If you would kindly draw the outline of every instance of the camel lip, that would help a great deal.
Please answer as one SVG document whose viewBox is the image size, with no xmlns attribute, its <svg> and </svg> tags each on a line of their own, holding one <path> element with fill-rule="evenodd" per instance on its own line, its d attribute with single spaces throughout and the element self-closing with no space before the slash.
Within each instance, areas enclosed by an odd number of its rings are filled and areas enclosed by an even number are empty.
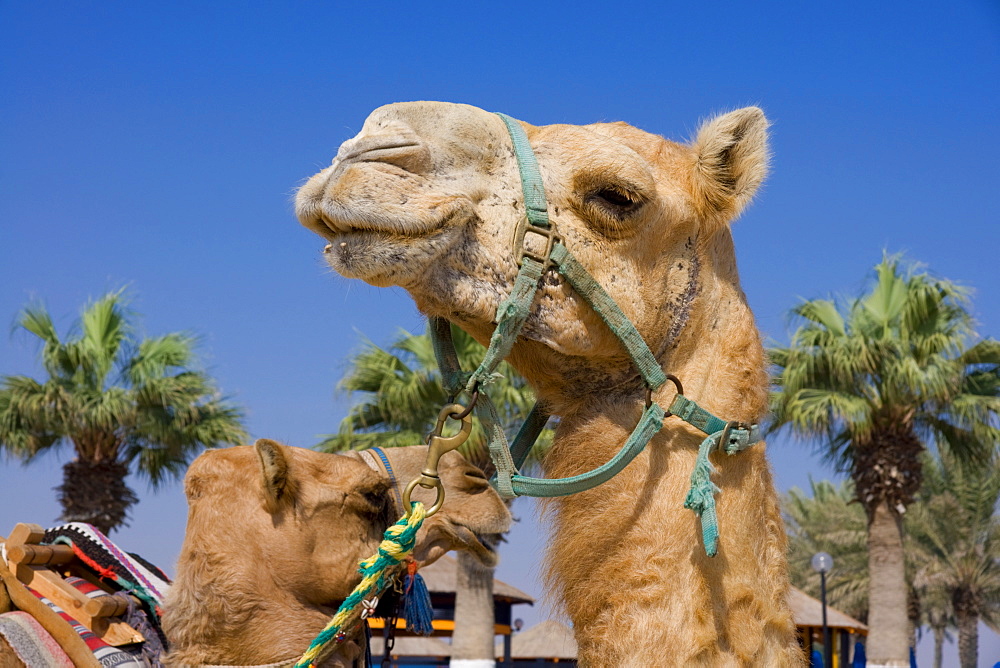
<svg viewBox="0 0 1000 668">
<path fill-rule="evenodd" d="M 458 206 L 442 212 L 440 216 L 425 221 L 411 220 L 402 221 L 397 218 L 389 216 L 367 217 L 352 215 L 345 207 L 329 206 L 318 212 L 318 221 L 326 229 L 314 229 L 331 244 L 335 246 L 354 237 L 367 234 L 395 237 L 402 239 L 417 239 L 423 237 L 430 237 L 453 225 L 457 218 L 466 214 L 462 207 Z"/>
<path fill-rule="evenodd" d="M 342 233 L 324 235 L 329 241 L 323 250 L 323 256 L 326 263 L 341 276 L 360 279 L 375 285 L 383 286 L 388 285 L 401 276 L 407 275 L 407 257 L 413 246 L 413 239 L 421 239 L 424 235 L 407 236 L 389 231 L 363 229 Z"/>
<path fill-rule="evenodd" d="M 497 552 L 496 548 L 488 541 L 486 539 L 485 535 L 477 533 L 475 535 L 478 541 L 488 552 L 493 553 Z"/>
<path fill-rule="evenodd" d="M 472 550 L 471 551 L 485 564 L 495 559 L 497 551 L 487 538 L 490 532 L 481 532 L 464 525 L 455 525 L 456 534 L 466 542 Z"/>
<path fill-rule="evenodd" d="M 408 229 L 397 220 L 386 219 L 382 220 L 367 220 L 357 217 L 350 217 L 328 213 L 324 212 L 320 219 L 326 229 L 322 235 L 331 243 L 339 243 L 357 235 L 369 234 L 386 235 L 401 237 L 418 237 L 433 233 L 445 225 L 447 220 L 436 221 L 435 225 L 418 225 Z"/>
<path fill-rule="evenodd" d="M 331 228 L 331 233 L 326 237 L 327 243 L 323 253 L 337 252 L 342 249 L 347 250 L 353 244 L 379 242 L 390 242 L 394 237 L 398 240 L 415 239 L 434 234 L 442 229 L 443 224 L 427 230 L 422 229 L 413 231 L 401 230 L 387 227 L 369 226 L 348 227 L 342 226 Z"/>
</svg>

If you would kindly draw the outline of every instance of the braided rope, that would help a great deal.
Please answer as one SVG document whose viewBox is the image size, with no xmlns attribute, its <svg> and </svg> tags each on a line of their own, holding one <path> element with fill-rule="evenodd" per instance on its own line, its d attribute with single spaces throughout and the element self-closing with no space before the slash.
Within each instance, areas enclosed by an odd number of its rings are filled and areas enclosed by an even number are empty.
<svg viewBox="0 0 1000 668">
<path fill-rule="evenodd" d="M 377 596 L 388 587 L 400 570 L 402 562 L 412 553 L 416 543 L 416 535 L 427 513 L 422 503 L 414 502 L 409 515 L 405 516 L 386 530 L 377 553 L 359 564 L 359 571 L 363 576 L 362 581 L 343 602 L 337 612 L 309 646 L 293 668 L 314 668 L 330 650 L 328 645 L 341 643 L 346 639 L 348 630 L 360 619 L 362 602 L 373 595 Z"/>
</svg>

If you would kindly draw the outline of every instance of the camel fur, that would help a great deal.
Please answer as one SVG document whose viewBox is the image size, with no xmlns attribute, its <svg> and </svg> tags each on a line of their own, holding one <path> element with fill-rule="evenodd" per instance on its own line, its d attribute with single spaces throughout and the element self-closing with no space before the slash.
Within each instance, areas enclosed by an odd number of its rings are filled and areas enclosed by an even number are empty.
<svg viewBox="0 0 1000 668">
<path fill-rule="evenodd" d="M 359 581 L 358 562 L 374 554 L 386 527 L 399 518 L 400 510 L 387 476 L 363 462 L 359 453 L 329 454 L 290 447 L 263 438 L 254 445 L 207 451 L 193 462 L 184 481 L 189 505 L 188 522 L 175 580 L 167 599 L 162 625 L 172 646 L 168 661 L 171 666 L 224 665 L 257 665 L 297 660 Z M 482 536 L 507 531 L 511 520 L 508 509 L 479 470 L 452 451 L 440 459 L 439 472 L 448 492 L 443 509 L 423 523 L 414 554 L 419 563 L 431 563 L 450 549 L 466 550 L 486 565 L 496 565 L 496 554 Z M 418 476 L 425 462 L 426 446 L 385 450 L 401 486 Z M 348 640 L 323 666 L 352 666 L 360 654 L 360 645 Z M 430 505 L 434 493 L 418 487 L 411 497 Z"/>
<path fill-rule="evenodd" d="M 673 142 L 622 123 L 534 126 L 522 122 L 537 157 L 548 198 L 548 214 L 563 242 L 628 315 L 666 371 L 682 379 L 687 396 L 722 419 L 759 423 L 766 411 L 768 380 L 760 337 L 740 286 L 729 224 L 745 208 L 767 174 L 767 121 L 761 110 L 750 106 L 707 121 L 690 143 Z M 583 666 L 791 666 L 804 661 L 787 602 L 786 539 L 763 443 L 735 456 L 712 454 L 721 534 L 718 557 L 706 557 L 696 516 L 682 507 L 702 434 L 677 418 L 668 418 L 665 428 L 619 476 L 594 490 L 549 502 L 552 528 L 547 564 L 549 579 L 573 622 Z M 357 136 L 343 143 L 331 165 L 311 178 L 297 193 L 296 212 L 300 222 L 326 239 L 326 260 L 339 273 L 377 286 L 403 286 L 426 315 L 448 318 L 483 343 L 489 342 L 498 304 L 509 295 L 518 266 L 513 233 L 525 214 L 519 174 L 510 138 L 500 118 L 473 106 L 434 102 L 392 104 L 373 111 Z M 643 410 L 644 383 L 616 338 L 584 301 L 553 271 L 544 276 L 529 318 L 509 358 L 560 421 L 554 445 L 543 466 L 549 478 L 577 475 L 608 461 L 624 441 Z M 669 383 L 653 396 L 665 408 L 673 399 L 675 388 Z"/>
</svg>

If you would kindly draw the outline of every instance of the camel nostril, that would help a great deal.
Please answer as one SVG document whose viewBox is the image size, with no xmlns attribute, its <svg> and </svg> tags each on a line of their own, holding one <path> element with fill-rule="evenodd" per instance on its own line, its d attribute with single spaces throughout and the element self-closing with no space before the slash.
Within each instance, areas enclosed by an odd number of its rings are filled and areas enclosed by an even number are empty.
<svg viewBox="0 0 1000 668">
<path fill-rule="evenodd" d="M 395 165 L 407 171 L 418 174 L 428 172 L 430 168 L 430 151 L 426 144 L 414 138 L 404 138 L 396 136 L 363 137 L 363 141 L 356 141 L 346 153 L 338 158 L 342 164 L 348 163 L 371 162 L 385 163 Z"/>
<path fill-rule="evenodd" d="M 371 127 L 366 126 L 359 135 L 344 142 L 339 148 L 336 161 L 341 164 L 363 162 L 378 162 L 392 164 L 414 173 L 424 173 L 430 170 L 430 149 L 426 144 L 409 125 L 395 118 Z"/>
</svg>

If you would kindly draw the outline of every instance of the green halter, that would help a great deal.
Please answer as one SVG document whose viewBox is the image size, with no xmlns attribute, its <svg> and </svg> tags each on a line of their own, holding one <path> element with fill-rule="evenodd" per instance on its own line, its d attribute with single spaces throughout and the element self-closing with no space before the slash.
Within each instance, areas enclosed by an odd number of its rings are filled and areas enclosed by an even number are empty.
<svg viewBox="0 0 1000 668">
<path fill-rule="evenodd" d="M 449 321 L 432 317 L 430 331 L 446 392 L 455 396 L 462 390 L 479 397 L 474 408 L 486 431 L 489 451 L 498 473 L 491 482 L 505 499 L 520 496 L 552 497 L 569 495 L 596 487 L 624 469 L 662 427 L 664 418 L 674 414 L 708 435 L 701 445 L 685 506 L 695 511 L 701 518 L 705 548 L 709 556 L 716 555 L 718 535 L 714 496 L 719 490 L 709 479 L 713 468 L 707 456 L 715 446 L 731 455 L 761 440 L 758 427 L 720 420 L 685 397 L 679 380 L 665 373 L 637 330 L 609 295 L 568 250 L 550 223 L 545 191 L 535 156 L 523 128 L 514 118 L 498 113 L 511 136 L 520 172 L 526 215 L 518 230 L 515 245 L 521 264 L 510 295 L 498 307 L 494 332 L 482 363 L 471 374 L 461 371 L 452 341 Z M 584 474 L 560 479 L 546 479 L 524 476 L 518 472 L 550 416 L 540 404 L 535 405 L 512 444 L 508 442 L 487 389 L 498 364 L 508 356 L 530 312 L 542 276 L 549 268 L 555 268 L 598 314 L 624 346 L 647 386 L 647 403 L 639 422 L 618 453 L 610 461 Z M 651 401 L 651 397 L 669 378 L 679 390 L 667 413 Z M 531 234 L 544 244 L 543 251 L 529 250 L 524 241 Z"/>
</svg>

